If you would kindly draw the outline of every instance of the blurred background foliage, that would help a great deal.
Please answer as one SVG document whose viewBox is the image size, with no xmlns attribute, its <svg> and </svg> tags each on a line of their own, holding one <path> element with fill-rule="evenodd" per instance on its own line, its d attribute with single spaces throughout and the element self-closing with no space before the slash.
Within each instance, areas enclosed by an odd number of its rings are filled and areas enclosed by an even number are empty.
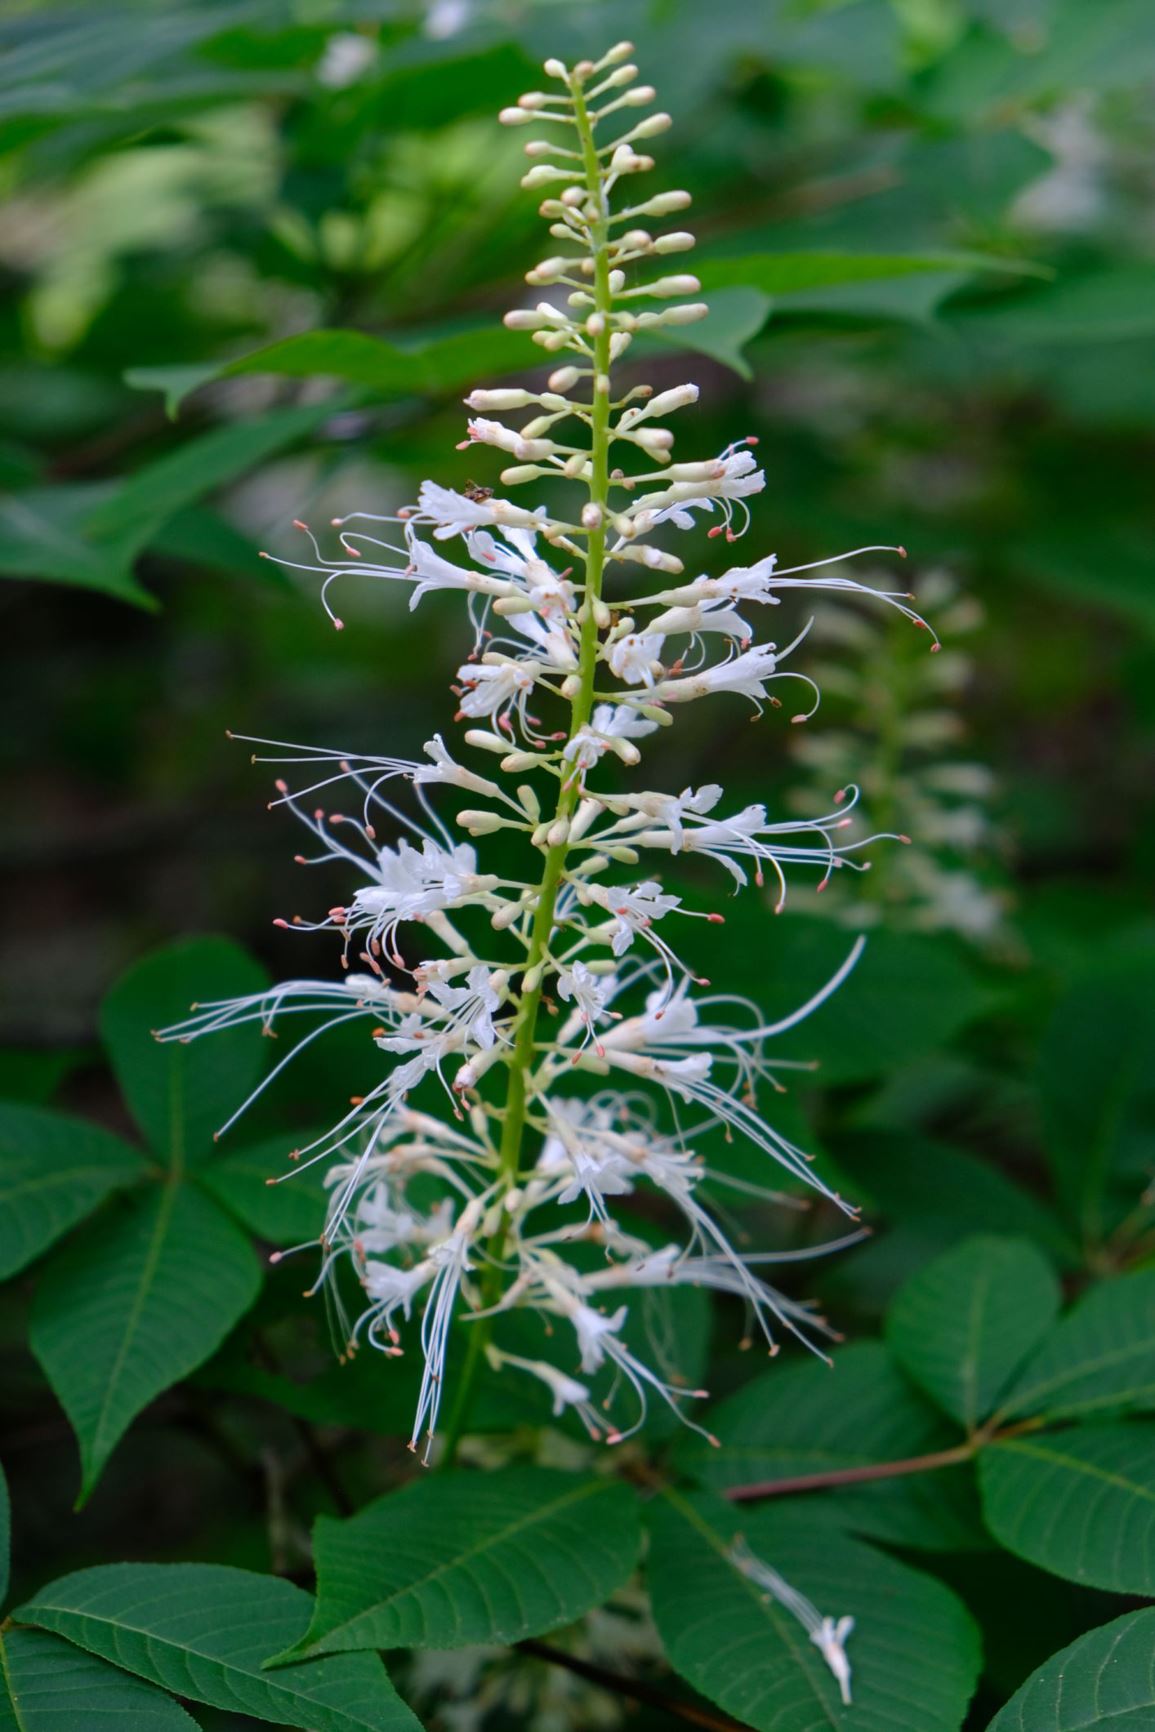
<svg viewBox="0 0 1155 1732">
<path fill-rule="evenodd" d="M 902 622 L 824 608 L 796 664 L 822 678 L 828 697 L 810 732 L 717 704 L 655 751 L 656 781 L 702 782 L 723 763 L 730 794 L 800 811 L 859 773 L 867 816 L 915 838 L 817 901 L 803 884 L 774 922 L 771 889 L 726 903 L 727 925 L 709 929 L 708 973 L 777 1012 L 798 1003 L 845 950 L 845 924 L 874 933 L 859 974 L 795 1043 L 823 1066 L 790 1101 L 880 1232 L 819 1283 L 849 1334 L 869 1332 L 901 1279 L 964 1231 L 994 1228 L 1035 1238 L 1077 1287 L 1088 1273 L 1132 1267 L 1147 1257 L 1155 1154 L 1155 939 L 1148 863 L 1155 736 L 1155 593 L 1151 581 L 1155 384 L 1155 28 L 1147 0 L 434 0 L 146 0 L 60 6 L 16 2 L 0 24 L 0 567 L 6 667 L 0 701 L 5 776 L 0 1094 L 123 1122 L 96 1043 L 97 1008 L 113 977 L 151 946 L 188 932 L 229 932 L 279 976 L 326 969 L 323 943 L 273 932 L 271 917 L 313 906 L 289 860 L 296 842 L 234 732 L 408 753 L 447 719 L 447 679 L 467 644 L 456 601 L 347 582 L 337 636 L 318 609 L 315 578 L 255 556 L 304 557 L 290 522 L 407 503 L 422 480 L 494 482 L 490 456 L 458 453 L 464 389 L 534 366 L 535 352 L 499 324 L 544 245 L 533 198 L 517 190 L 521 141 L 493 123 L 548 53 L 573 58 L 627 34 L 677 125 L 659 152 L 663 184 L 689 187 L 711 319 L 648 351 L 646 377 L 703 384 L 695 437 L 707 450 L 755 433 L 769 482 L 740 555 L 800 563 L 880 540 L 906 544 L 906 574 L 945 638 L 940 658 Z M 69 1433 L 21 1347 L 25 1289 L 13 1288 L 3 1322 L 14 1472 L 36 1469 L 25 1518 L 34 1543 L 61 1562 L 173 1548 L 269 1567 L 268 1539 L 229 1463 L 243 1432 L 284 1565 L 327 1487 L 286 1488 L 284 1460 L 309 1447 L 285 1417 L 224 1406 L 209 1392 L 245 1387 L 235 1350 L 146 1416 L 83 1517 L 59 1531 L 75 1482 Z M 991 1661 L 1004 1692 L 1060 1641 L 1105 1617 L 1102 1598 L 1022 1566 L 1017 1603 L 1039 1594 L 1041 1636 Z M 325 1117 L 347 1081 L 338 1060 L 301 1070 L 258 1135 Z M 374 1424 L 376 1388 L 327 1399 L 320 1385 L 304 1420 Z M 970 1557 L 955 1572 L 996 1633 L 1005 1603 Z M 257 1320 L 299 1317 L 296 1273 L 269 1281 Z M 788 607 L 776 636 L 786 642 L 805 619 Z M 352 1449 L 367 1491 L 377 1458 Z M 891 585 L 894 561 L 855 574 Z"/>
</svg>

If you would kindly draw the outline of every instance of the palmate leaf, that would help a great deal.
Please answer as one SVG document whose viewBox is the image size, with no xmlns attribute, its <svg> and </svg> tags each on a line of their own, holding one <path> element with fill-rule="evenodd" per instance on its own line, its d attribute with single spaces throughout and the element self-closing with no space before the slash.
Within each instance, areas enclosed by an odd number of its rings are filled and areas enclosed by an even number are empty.
<svg viewBox="0 0 1155 1732">
<path fill-rule="evenodd" d="M 1008 1438 L 981 1451 L 979 1477 L 985 1519 L 992 1534 L 1011 1551 L 1046 1570 L 1082 1584 L 1125 1593 L 1155 1595 L 1155 1422 L 1137 1420 L 1072 1428 L 1057 1433 Z"/>
<path fill-rule="evenodd" d="M 263 969 L 238 946 L 223 938 L 197 937 L 154 950 L 118 979 L 103 1002 L 100 1027 L 116 1077 L 136 1120 L 158 1157 L 175 1172 L 212 1152 L 214 1132 L 240 1106 L 259 1073 L 265 1054 L 259 1026 L 227 1031 L 190 1043 L 156 1041 L 153 1032 L 186 1018 L 194 1001 L 257 993 L 268 984 Z"/>
<path fill-rule="evenodd" d="M 1040 1666 L 996 1716 L 987 1732 L 1091 1732 L 1099 1726 L 1114 1732 L 1152 1732 L 1155 1727 L 1155 1607 L 1129 1613 L 1082 1636 Z"/>
<path fill-rule="evenodd" d="M 315 1654 L 362 1648 L 450 1648 L 479 1643 L 508 1643 L 562 1626 L 603 1601 L 628 1578 L 637 1561 L 641 1540 L 636 1496 L 625 1484 L 605 1477 L 577 1476 L 537 1467 L 512 1467 L 489 1473 L 452 1472 L 418 1480 L 372 1504 L 346 1522 L 320 1517 L 314 1530 L 318 1596 L 313 1622 L 293 1652 Z"/>
<path fill-rule="evenodd" d="M 958 1732 L 979 1670 L 978 1634 L 961 1603 L 937 1581 L 898 1563 L 799 1508 L 767 1507 L 740 1511 L 707 1493 L 686 1495 L 667 1490 L 646 1507 L 651 1546 L 647 1567 L 655 1619 L 670 1663 L 695 1688 L 758 1732 L 814 1732 L 845 1727 L 848 1732 Z M 752 1551 L 813 1602 L 821 1616 L 856 1618 L 846 1649 L 852 1669 L 852 1707 L 842 1706 L 836 1682 L 802 1624 L 736 1568 L 727 1553 L 740 1533 Z"/>
<path fill-rule="evenodd" d="M 70 1419 L 80 1445 L 82 1468 L 81 1500 L 89 1495 L 109 1454 L 133 1418 L 153 1398 L 207 1359 L 251 1304 L 260 1286 L 260 1268 L 248 1239 L 215 1203 L 191 1187 L 168 1183 L 123 1203 L 118 1212 L 101 1220 L 99 1231 L 81 1236 L 58 1252 L 46 1266 L 33 1306 L 29 1343 Z"/>
<path fill-rule="evenodd" d="M 909 1384 L 882 1343 L 863 1342 L 838 1352 L 832 1369 L 816 1359 L 768 1372 L 710 1411 L 709 1425 L 722 1444 L 717 1450 L 688 1432 L 676 1444 L 675 1460 L 682 1471 L 717 1490 L 917 1457 L 959 1443 L 959 1436 Z M 859 1533 L 912 1546 L 946 1549 L 984 1544 L 969 1464 L 875 1482 L 807 1493 L 808 1506 Z"/>
<path fill-rule="evenodd" d="M 396 1694 L 378 1656 L 357 1654 L 271 1671 L 261 1670 L 269 1655 L 297 1641 L 310 1619 L 311 1596 L 284 1580 L 210 1564 L 134 1565 L 120 1564 L 80 1571 L 53 1583 L 18 1610 L 18 1619 L 61 1634 L 80 1646 L 185 1698 L 310 1732 L 419 1732 L 417 1720 Z"/>
<path fill-rule="evenodd" d="M 169 1696 L 57 1637 L 38 1630 L 10 1628 L 0 1634 L 0 1732 L 195 1732 L 197 1722 Z"/>
<path fill-rule="evenodd" d="M 147 1170 L 140 1154 L 104 1128 L 59 1114 L 2 1101 L 0 1105 L 0 1279 L 17 1272 L 89 1213 L 113 1190 L 140 1180 Z"/>
<path fill-rule="evenodd" d="M 1001 1414 L 1011 1419 L 1043 1415 L 1053 1420 L 1155 1410 L 1155 1270 L 1148 1269 L 1114 1279 L 1092 1288 L 1046 1337 L 1002 1403 Z"/>
<path fill-rule="evenodd" d="M 971 1431 L 989 1414 L 999 1395 L 1025 1357 L 1046 1332 L 1059 1310 L 1059 1283 L 1042 1255 L 1027 1241 L 987 1236 L 968 1239 L 911 1277 L 896 1297 L 887 1316 L 887 1343 L 909 1376 L 951 1417 Z"/>
<path fill-rule="evenodd" d="M 290 1152 L 312 1141 L 317 1133 L 302 1131 L 291 1137 L 283 1134 L 206 1163 L 197 1173 L 198 1182 L 258 1237 L 280 1248 L 318 1240 L 326 1215 L 325 1164 L 294 1169 L 289 1159 Z"/>
</svg>

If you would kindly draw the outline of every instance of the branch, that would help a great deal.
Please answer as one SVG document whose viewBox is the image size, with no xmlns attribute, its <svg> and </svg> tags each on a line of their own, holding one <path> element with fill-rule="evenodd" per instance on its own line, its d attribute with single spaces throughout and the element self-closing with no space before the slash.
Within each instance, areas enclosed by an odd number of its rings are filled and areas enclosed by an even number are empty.
<svg viewBox="0 0 1155 1732">
<path fill-rule="evenodd" d="M 515 1644 L 518 1651 L 563 1668 L 609 1691 L 629 1698 L 640 1705 L 656 1707 L 679 1719 L 714 1732 L 748 1732 L 743 1723 L 721 1713 L 674 1696 L 657 1686 L 615 1673 L 537 1639 L 526 1639 Z"/>
<path fill-rule="evenodd" d="M 977 1440 L 973 1439 L 951 1448 L 901 1460 L 828 1470 L 811 1474 L 726 1488 L 722 1494 L 731 1501 L 744 1502 L 841 1486 L 872 1482 L 939 1469 L 971 1460 L 977 1448 Z"/>
</svg>

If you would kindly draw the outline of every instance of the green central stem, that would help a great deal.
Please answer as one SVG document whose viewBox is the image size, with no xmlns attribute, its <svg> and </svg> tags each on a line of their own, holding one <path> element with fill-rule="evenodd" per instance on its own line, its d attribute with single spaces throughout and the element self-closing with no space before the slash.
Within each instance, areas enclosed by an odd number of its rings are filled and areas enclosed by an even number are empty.
<svg viewBox="0 0 1155 1732">
<path fill-rule="evenodd" d="M 598 508 L 599 522 L 588 534 L 583 600 L 579 615 L 578 688 L 571 700 L 570 741 L 588 722 L 592 712 L 600 643 L 595 604 L 601 599 L 605 560 L 610 438 L 610 269 L 607 248 L 608 230 L 600 168 L 592 128 L 580 85 L 570 83 L 590 207 L 596 214 L 591 224 L 595 311 L 602 319 L 593 341 L 594 370 L 591 427 L 590 502 Z M 543 974 L 568 852 L 568 840 L 564 838 L 547 847 L 525 962 L 525 973 L 531 984 L 522 994 L 514 1022 L 500 1149 L 500 1178 L 509 1186 L 515 1185 L 520 1171 L 528 1101 L 528 1079 L 533 1067 L 543 989 Z M 447 1427 L 442 1467 L 452 1466 L 467 1421 L 474 1385 L 491 1332 L 491 1320 L 483 1317 L 472 1325 L 468 1349 Z M 508 1227 L 504 1216 L 486 1246 L 487 1266 L 482 1279 L 483 1310 L 500 1297 L 500 1263 Z M 577 773 L 562 781 L 552 823 L 567 828 L 581 794 Z"/>
</svg>

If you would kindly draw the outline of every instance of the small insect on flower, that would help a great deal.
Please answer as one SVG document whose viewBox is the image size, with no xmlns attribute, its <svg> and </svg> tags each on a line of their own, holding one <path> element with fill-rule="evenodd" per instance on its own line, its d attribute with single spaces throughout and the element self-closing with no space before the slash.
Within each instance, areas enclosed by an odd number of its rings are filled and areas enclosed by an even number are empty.
<svg viewBox="0 0 1155 1732">
<path fill-rule="evenodd" d="M 700 528 L 707 558 L 745 534 L 766 479 L 748 435 L 706 456 L 674 460 L 671 420 L 698 402 L 693 382 L 661 390 L 613 376 L 639 334 L 671 332 L 706 315 L 696 277 L 660 272 L 663 256 L 691 249 L 693 234 L 666 226 L 691 203 L 687 192 L 637 190 L 654 161 L 634 147 L 666 130 L 668 115 L 638 115 L 655 100 L 621 43 L 595 61 L 545 63 L 547 85 L 501 113 L 503 124 L 538 127 L 523 185 L 543 195 L 551 248 L 527 279 L 544 297 L 505 316 L 552 360 L 546 382 L 471 391 L 465 441 L 483 479 L 454 487 L 426 479 L 411 507 L 338 518 L 331 552 L 302 524 L 311 557 L 282 561 L 316 577 L 328 617 L 335 586 L 368 580 L 464 599 L 465 623 L 447 658 L 462 746 L 435 735 L 415 759 L 252 741 L 279 770 L 275 798 L 311 836 L 301 862 L 347 872 L 345 900 L 281 927 L 338 941 L 336 979 L 296 979 L 259 995 L 207 1004 L 159 1038 L 185 1041 L 241 1025 L 305 1030 L 248 1100 L 262 1094 L 295 1055 L 337 1028 L 361 1041 L 367 1083 L 297 1155 L 297 1168 L 323 1164 L 329 1203 L 312 1242 L 345 1346 L 421 1359 L 410 1444 L 422 1461 L 451 1460 L 465 1432 L 478 1368 L 546 1390 L 554 1419 L 575 1415 L 589 1437 L 614 1446 L 636 1436 L 655 1402 L 715 1444 L 694 1415 L 706 1392 L 646 1330 L 657 1297 L 688 1286 L 737 1300 L 770 1354 L 789 1336 L 818 1353 L 834 1331 L 812 1301 L 774 1288 L 765 1271 L 854 1243 L 859 1228 L 802 1252 L 758 1250 L 719 1195 L 797 1210 L 802 1192 L 857 1220 L 809 1153 L 775 1126 L 773 1102 L 801 1061 L 776 1048 L 845 981 L 863 951 L 858 939 L 830 979 L 790 1013 L 769 1022 L 754 1003 L 708 989 L 720 914 L 707 879 L 698 898 L 662 882 L 670 857 L 697 854 L 722 867 L 734 892 L 771 874 L 780 908 L 796 870 L 825 882 L 883 838 L 846 840 L 853 785 L 805 819 L 729 800 L 720 782 L 653 787 L 639 769 L 645 748 L 691 702 L 751 707 L 769 730 L 786 691 L 803 693 L 795 722 L 815 715 L 819 689 L 800 661 L 810 626 L 805 612 L 773 641 L 760 631 L 759 613 L 811 591 L 877 601 L 922 628 L 908 596 L 854 581 L 846 562 L 877 547 L 783 568 L 773 553 L 687 580 L 677 543 Z M 849 1699 L 848 1619 L 827 1620 L 751 1553 L 736 1549 L 732 1561 L 802 1620 Z M 709 1151 L 740 1140 L 750 1153 L 741 1178 L 711 1164 Z M 352 810 L 318 806 L 340 787 Z M 447 1368 L 464 1367 L 446 1407 Z"/>
</svg>

